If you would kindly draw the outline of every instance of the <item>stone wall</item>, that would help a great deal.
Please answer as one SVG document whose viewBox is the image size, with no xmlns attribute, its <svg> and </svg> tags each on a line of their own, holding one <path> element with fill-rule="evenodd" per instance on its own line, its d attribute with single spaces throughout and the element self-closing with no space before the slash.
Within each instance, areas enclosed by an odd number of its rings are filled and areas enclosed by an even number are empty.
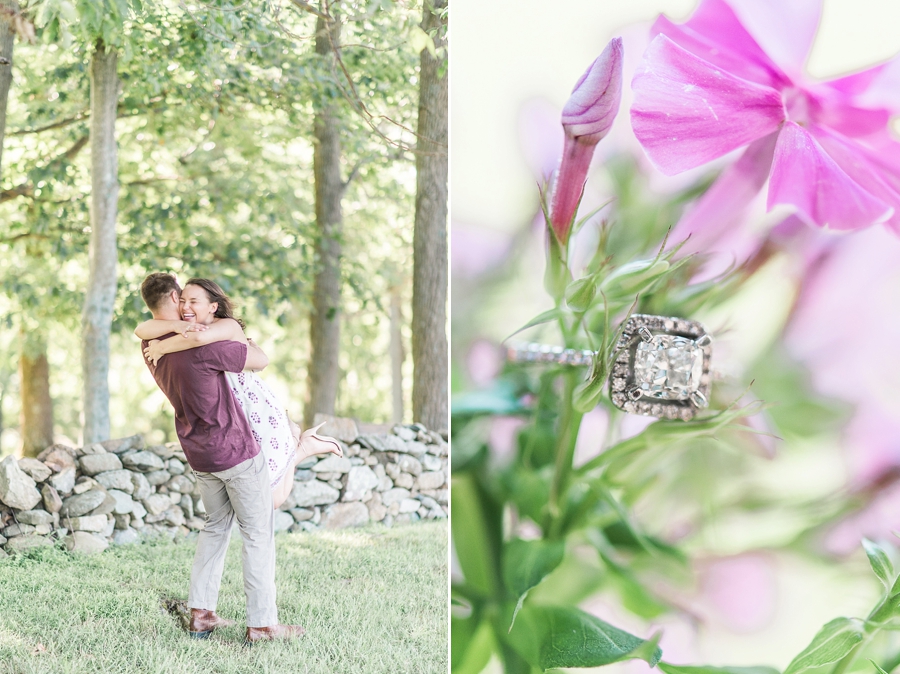
<svg viewBox="0 0 900 674">
<path fill-rule="evenodd" d="M 47 448 L 36 458 L 6 457 L 0 464 L 0 557 L 29 547 L 54 545 L 60 539 L 69 550 L 92 552 L 104 550 L 109 544 L 132 544 L 148 536 L 183 536 L 204 527 L 204 510 L 193 475 L 177 442 L 147 447 L 142 436 L 137 435 L 76 448 L 58 444 Z M 311 458 L 297 467 L 292 493 L 275 514 L 275 531 L 307 531 L 323 528 L 341 528 L 377 522 L 388 524 L 446 517 L 448 498 L 448 446 L 445 438 L 416 424 L 405 426 L 359 426 L 351 419 L 318 416 L 316 422 L 327 421 L 320 433 L 336 437 L 344 446 L 344 459 L 333 455 Z"/>
</svg>

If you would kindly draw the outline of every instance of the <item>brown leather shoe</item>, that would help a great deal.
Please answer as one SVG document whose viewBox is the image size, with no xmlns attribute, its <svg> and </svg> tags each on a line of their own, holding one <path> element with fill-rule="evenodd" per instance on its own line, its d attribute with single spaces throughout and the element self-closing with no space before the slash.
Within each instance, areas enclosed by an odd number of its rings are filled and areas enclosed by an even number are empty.
<svg viewBox="0 0 900 674">
<path fill-rule="evenodd" d="M 191 638 L 200 639 L 207 639 L 214 629 L 220 627 L 227 627 L 235 625 L 235 621 L 230 620 L 220 617 L 213 611 L 203 609 L 191 608 L 191 616 L 189 624 L 189 631 Z"/>
<path fill-rule="evenodd" d="M 245 639 L 245 643 L 250 644 L 258 641 L 279 639 L 284 638 L 296 638 L 301 636 L 305 633 L 305 629 L 299 625 L 280 625 L 264 627 L 247 627 Z"/>
</svg>

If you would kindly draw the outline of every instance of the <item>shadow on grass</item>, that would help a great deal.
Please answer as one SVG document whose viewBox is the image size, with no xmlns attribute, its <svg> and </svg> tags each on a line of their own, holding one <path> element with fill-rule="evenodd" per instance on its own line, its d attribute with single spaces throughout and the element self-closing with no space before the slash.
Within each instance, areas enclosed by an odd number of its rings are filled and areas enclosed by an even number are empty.
<svg viewBox="0 0 900 674">
<path fill-rule="evenodd" d="M 162 610 L 173 618 L 185 633 L 189 630 L 190 620 L 190 612 L 186 600 L 168 597 L 161 597 L 160 602 Z"/>
</svg>

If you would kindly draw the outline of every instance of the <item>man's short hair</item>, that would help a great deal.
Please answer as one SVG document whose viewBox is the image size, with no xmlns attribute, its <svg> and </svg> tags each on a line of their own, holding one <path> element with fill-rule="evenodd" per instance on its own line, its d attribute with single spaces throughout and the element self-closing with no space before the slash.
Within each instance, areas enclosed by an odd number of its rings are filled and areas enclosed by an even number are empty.
<svg viewBox="0 0 900 674">
<path fill-rule="evenodd" d="M 176 279 L 172 274 L 159 272 L 148 275 L 143 282 L 141 286 L 141 295 L 148 308 L 152 311 L 158 309 L 163 300 L 173 291 L 180 291 L 181 289 Z"/>
</svg>

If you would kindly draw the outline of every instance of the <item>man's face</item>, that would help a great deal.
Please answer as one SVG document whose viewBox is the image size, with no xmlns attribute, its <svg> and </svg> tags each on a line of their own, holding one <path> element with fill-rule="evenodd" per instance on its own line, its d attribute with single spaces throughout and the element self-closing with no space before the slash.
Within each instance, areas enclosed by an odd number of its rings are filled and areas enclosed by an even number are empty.
<svg viewBox="0 0 900 674">
<path fill-rule="evenodd" d="M 210 324 L 213 320 L 214 314 L 217 308 L 217 303 L 211 303 L 206 292 L 202 287 L 189 284 L 182 290 L 180 300 L 180 312 L 183 320 L 190 322 L 194 322 L 204 324 Z"/>
</svg>

